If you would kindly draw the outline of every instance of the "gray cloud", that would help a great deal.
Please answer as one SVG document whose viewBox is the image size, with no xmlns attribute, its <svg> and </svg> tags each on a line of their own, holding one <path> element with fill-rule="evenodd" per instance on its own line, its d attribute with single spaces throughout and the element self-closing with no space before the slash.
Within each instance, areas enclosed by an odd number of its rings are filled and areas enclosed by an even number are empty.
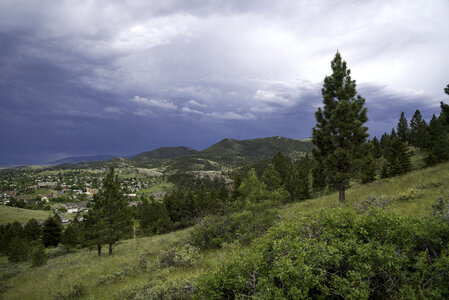
<svg viewBox="0 0 449 300">
<path fill-rule="evenodd" d="M 54 147 L 57 153 L 84 153 L 102 151 L 102 144 L 113 152 L 135 152 L 169 144 L 189 143 L 193 147 L 202 147 L 223 137 L 248 137 L 272 135 L 284 135 L 298 138 L 308 136 L 313 125 L 313 113 L 321 102 L 320 89 L 324 76 L 330 73 L 330 62 L 336 50 L 340 50 L 359 85 L 359 92 L 366 98 L 373 133 L 391 127 L 402 110 L 409 112 L 419 107 L 426 117 L 438 111 L 438 102 L 445 100 L 442 92 L 449 74 L 449 42 L 446 29 L 449 25 L 449 2 L 441 0 L 423 2 L 391 1 L 180 1 L 133 1 L 128 3 L 117 1 L 62 2 L 17 0 L 0 2 L 0 118 L 0 137 L 11 142 L 0 153 L 6 162 L 31 156 L 29 148 L 45 153 Z M 15 141 L 17 135 L 31 142 Z"/>
</svg>

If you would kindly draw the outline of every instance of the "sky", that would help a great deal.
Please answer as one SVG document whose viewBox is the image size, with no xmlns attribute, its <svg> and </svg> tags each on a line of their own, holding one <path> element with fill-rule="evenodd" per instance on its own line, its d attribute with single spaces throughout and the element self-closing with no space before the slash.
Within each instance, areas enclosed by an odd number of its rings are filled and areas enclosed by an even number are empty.
<svg viewBox="0 0 449 300">
<path fill-rule="evenodd" d="M 338 49 L 350 69 L 359 94 L 366 99 L 371 138 L 395 127 L 401 111 L 409 121 L 417 108 L 428 121 L 433 114 L 439 114 L 439 101 L 449 101 L 443 90 L 449 81 L 449 0 L 405 1 L 312 1 L 171 0 L 159 1 L 94 1 L 0 0 L 0 164 L 21 164 L 46 162 L 73 156 L 103 154 L 130 155 L 160 147 L 181 145 L 201 150 L 225 138 L 244 139 L 274 136 L 294 138 L 308 138 L 315 123 L 314 113 L 322 103 L 321 90 L 324 77 L 331 74 L 330 63 Z"/>
</svg>

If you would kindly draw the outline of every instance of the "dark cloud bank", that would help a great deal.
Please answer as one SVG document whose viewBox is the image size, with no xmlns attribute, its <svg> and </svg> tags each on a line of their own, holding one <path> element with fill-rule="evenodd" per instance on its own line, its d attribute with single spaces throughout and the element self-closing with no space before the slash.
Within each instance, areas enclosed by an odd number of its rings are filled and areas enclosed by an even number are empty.
<svg viewBox="0 0 449 300">
<path fill-rule="evenodd" d="M 135 1 L 131 3 L 104 1 L 73 2 L 33 1 L 12 1 L 0 3 L 0 164 L 34 163 L 54 160 L 69 156 L 109 153 L 123 155 L 141 152 L 163 146 L 185 145 L 197 149 L 202 149 L 226 137 L 242 139 L 280 135 L 293 138 L 309 138 L 314 122 L 314 113 L 321 102 L 320 90 L 324 76 L 330 73 L 330 61 L 338 48 L 358 81 L 358 91 L 366 99 L 371 135 L 379 135 L 395 126 L 401 110 L 410 118 L 416 109 L 420 109 L 426 119 L 439 112 L 438 104 L 445 99 L 442 91 L 449 78 L 449 42 L 443 29 L 449 26 L 449 6 L 447 1 L 429 1 L 425 6 L 398 1 L 354 2 L 273 1 L 170 1 Z"/>
</svg>

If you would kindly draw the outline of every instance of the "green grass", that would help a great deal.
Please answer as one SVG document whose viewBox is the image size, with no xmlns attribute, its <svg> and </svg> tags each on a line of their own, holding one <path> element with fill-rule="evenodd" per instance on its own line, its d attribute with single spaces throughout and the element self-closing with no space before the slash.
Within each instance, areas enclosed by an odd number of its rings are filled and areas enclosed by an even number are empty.
<svg viewBox="0 0 449 300">
<path fill-rule="evenodd" d="M 37 210 L 32 210 L 13 207 L 1 205 L 0 208 L 0 224 L 4 224 L 16 221 L 20 223 L 25 223 L 29 220 L 33 218 L 37 220 L 46 220 L 51 213 L 47 211 Z"/>
<path fill-rule="evenodd" d="M 148 194 L 157 191 L 163 191 L 167 192 L 171 191 L 174 187 L 173 183 L 168 182 L 164 182 L 162 183 L 156 184 L 150 187 L 151 188 L 142 189 L 137 192 L 138 195 L 144 194 Z"/>
<path fill-rule="evenodd" d="M 50 259 L 46 265 L 38 268 L 31 268 L 30 263 L 12 264 L 8 263 L 0 264 L 0 279 L 5 273 L 15 273 L 12 277 L 6 280 L 4 284 L 10 287 L 0 296 L 6 299 L 52 299 L 57 293 L 68 294 L 72 286 L 78 283 L 85 287 L 88 299 L 109 299 L 120 298 L 123 293 L 131 290 L 142 289 L 146 286 L 163 287 L 170 283 L 179 279 L 187 279 L 192 280 L 198 276 L 214 268 L 221 262 L 225 261 L 231 256 L 231 252 L 226 249 L 221 249 L 203 252 L 203 259 L 200 264 L 187 268 L 176 267 L 160 268 L 158 264 L 157 257 L 161 250 L 166 249 L 188 238 L 190 228 L 163 235 L 124 241 L 114 247 L 114 254 L 108 257 L 107 253 L 100 257 L 96 257 L 96 252 L 83 249 L 78 252 Z M 421 216 L 429 215 L 431 206 L 442 193 L 449 194 L 449 162 L 432 168 L 415 171 L 406 175 L 378 181 L 365 185 L 355 185 L 347 190 L 347 202 L 343 204 L 338 202 L 338 194 L 334 193 L 314 199 L 290 204 L 282 207 L 279 211 L 281 222 L 297 220 L 298 216 L 312 214 L 324 208 L 337 208 L 343 206 L 353 207 L 371 195 L 388 198 L 388 204 L 385 209 L 400 213 Z M 104 284 L 100 283 L 100 278 L 123 270 L 129 274 L 115 281 Z M 146 258 L 149 269 L 144 271 L 138 268 L 142 256 Z M 400 193 L 416 196 L 408 200 L 398 200 Z"/>
</svg>

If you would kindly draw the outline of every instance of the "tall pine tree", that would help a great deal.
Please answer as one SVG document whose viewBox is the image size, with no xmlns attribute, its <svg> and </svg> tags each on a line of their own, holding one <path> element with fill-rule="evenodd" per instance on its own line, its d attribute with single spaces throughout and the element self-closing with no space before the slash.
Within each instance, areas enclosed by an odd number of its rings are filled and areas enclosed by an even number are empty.
<svg viewBox="0 0 449 300">
<path fill-rule="evenodd" d="M 410 131 L 408 124 L 408 122 L 405 116 L 404 112 L 402 112 L 399 119 L 397 126 L 397 134 L 400 139 L 404 142 L 408 142 Z"/>
<path fill-rule="evenodd" d="M 426 139 L 427 125 L 421 114 L 419 110 L 416 110 L 410 122 L 410 140 L 411 144 L 418 147 L 423 148 L 427 147 L 429 145 L 427 145 L 429 141 Z"/>
<path fill-rule="evenodd" d="M 126 200 L 121 189 L 119 178 L 115 174 L 114 169 L 112 166 L 103 181 L 103 187 L 98 194 L 96 194 L 94 206 L 89 212 L 88 220 L 91 219 L 91 230 L 95 231 L 93 234 L 99 248 L 99 256 L 101 253 L 101 244 L 104 243 L 108 244 L 109 248 L 109 255 L 112 255 L 112 247 L 114 243 L 125 236 L 130 234 L 132 230 L 132 225 L 131 214 Z"/>
<path fill-rule="evenodd" d="M 345 202 L 345 189 L 348 184 L 350 179 L 354 177 L 358 167 L 362 165 L 365 149 L 365 143 L 368 136 L 367 129 L 363 124 L 367 122 L 367 110 L 364 106 L 365 102 L 364 98 L 357 94 L 355 80 L 351 79 L 350 72 L 342 58 L 338 51 L 331 63 L 331 67 L 333 72 L 331 76 L 326 76 L 322 90 L 324 108 L 319 108 L 315 115 L 317 123 L 313 130 L 313 142 L 315 146 L 313 150 L 313 155 L 319 165 L 323 167 L 324 173 L 328 184 L 339 189 L 339 201 Z"/>
</svg>

